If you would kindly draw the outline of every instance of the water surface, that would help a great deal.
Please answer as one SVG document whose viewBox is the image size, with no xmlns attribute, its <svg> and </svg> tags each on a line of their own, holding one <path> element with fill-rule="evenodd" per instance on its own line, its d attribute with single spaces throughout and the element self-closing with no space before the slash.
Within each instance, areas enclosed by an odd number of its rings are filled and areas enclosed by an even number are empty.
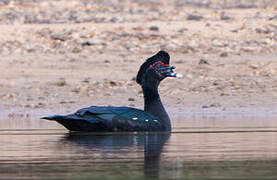
<svg viewBox="0 0 277 180">
<path fill-rule="evenodd" d="M 174 130 L 173 134 L 161 133 L 108 133 L 104 134 L 84 133 L 69 133 L 62 127 L 54 122 L 36 119 L 5 118 L 0 120 L 0 179 L 88 179 L 92 178 L 99 179 L 140 179 L 148 178 L 153 179 L 246 179 L 277 179 L 277 118 L 271 117 L 237 117 L 202 117 L 188 118 L 180 117 L 173 120 Z"/>
</svg>

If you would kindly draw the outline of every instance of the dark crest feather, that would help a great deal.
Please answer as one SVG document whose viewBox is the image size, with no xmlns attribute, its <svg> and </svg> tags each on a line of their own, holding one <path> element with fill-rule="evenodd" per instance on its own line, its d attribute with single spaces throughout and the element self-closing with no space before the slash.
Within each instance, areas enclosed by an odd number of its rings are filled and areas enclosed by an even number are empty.
<svg viewBox="0 0 277 180">
<path fill-rule="evenodd" d="M 146 60 L 141 66 L 137 74 L 136 81 L 138 84 L 142 85 L 142 79 L 144 74 L 149 67 L 151 65 L 155 63 L 156 62 L 161 61 L 166 64 L 169 64 L 170 60 L 170 58 L 169 54 L 165 51 L 159 51 L 159 52 Z"/>
</svg>

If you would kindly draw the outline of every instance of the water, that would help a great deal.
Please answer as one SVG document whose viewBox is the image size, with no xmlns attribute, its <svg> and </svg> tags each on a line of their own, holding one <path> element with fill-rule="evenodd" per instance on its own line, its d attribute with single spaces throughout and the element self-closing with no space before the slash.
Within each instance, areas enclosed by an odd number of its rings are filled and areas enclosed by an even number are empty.
<svg viewBox="0 0 277 180">
<path fill-rule="evenodd" d="M 139 133 L 135 134 L 125 133 L 109 133 L 105 134 L 79 133 L 70 134 L 62 127 L 54 122 L 36 119 L 8 118 L 0 120 L 0 179 L 93 179 L 145 179 L 231 179 L 277 179 L 277 117 L 235 117 L 196 117 L 192 118 L 176 117 L 173 123 L 175 128 L 173 134 L 159 133 Z"/>
</svg>

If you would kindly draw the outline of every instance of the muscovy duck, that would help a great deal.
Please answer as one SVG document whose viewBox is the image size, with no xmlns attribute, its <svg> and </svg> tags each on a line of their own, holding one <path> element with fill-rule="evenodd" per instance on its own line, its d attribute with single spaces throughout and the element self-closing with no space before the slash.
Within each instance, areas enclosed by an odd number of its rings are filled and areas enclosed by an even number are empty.
<svg viewBox="0 0 277 180">
<path fill-rule="evenodd" d="M 137 74 L 136 81 L 142 87 L 144 98 L 144 111 L 139 109 L 128 107 L 95 106 L 84 108 L 79 110 L 73 114 L 65 115 L 57 115 L 45 117 L 41 119 L 53 120 L 61 124 L 66 128 L 71 131 L 100 132 L 119 132 L 130 131 L 134 132 L 139 131 L 171 131 L 171 124 L 170 119 L 161 101 L 158 91 L 158 87 L 161 81 L 167 77 L 175 77 L 180 78 L 183 76 L 175 72 L 175 66 L 169 66 L 170 58 L 169 54 L 164 51 L 159 51 L 159 52 L 145 61 L 141 66 Z"/>
</svg>

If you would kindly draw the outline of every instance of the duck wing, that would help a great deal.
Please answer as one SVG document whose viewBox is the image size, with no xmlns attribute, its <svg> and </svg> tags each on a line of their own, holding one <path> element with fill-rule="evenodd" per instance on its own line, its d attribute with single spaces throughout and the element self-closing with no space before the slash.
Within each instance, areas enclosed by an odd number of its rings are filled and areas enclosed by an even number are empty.
<svg viewBox="0 0 277 180">
<path fill-rule="evenodd" d="M 121 107 L 99 106 L 93 106 L 85 108 L 79 110 L 73 114 L 65 115 L 57 115 L 45 117 L 41 119 L 54 120 L 61 124 L 65 127 L 71 131 L 81 131 L 98 132 L 133 131 L 158 131 L 162 130 L 162 126 L 158 119 L 152 115 L 144 111 L 135 108 L 127 107 Z"/>
</svg>

